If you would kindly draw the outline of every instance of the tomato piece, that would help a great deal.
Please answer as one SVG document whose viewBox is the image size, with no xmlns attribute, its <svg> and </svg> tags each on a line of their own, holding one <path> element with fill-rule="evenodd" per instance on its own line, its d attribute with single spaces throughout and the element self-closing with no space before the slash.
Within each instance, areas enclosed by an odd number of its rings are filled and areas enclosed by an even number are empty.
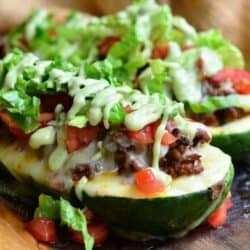
<svg viewBox="0 0 250 250">
<path fill-rule="evenodd" d="M 128 131 L 128 136 L 133 140 L 139 143 L 146 145 L 150 144 L 154 142 L 154 137 L 153 139 L 152 133 L 151 126 L 149 125 L 138 131 Z"/>
<path fill-rule="evenodd" d="M 46 112 L 53 113 L 55 109 L 55 108 L 58 104 L 62 104 L 64 108 L 64 111 L 68 111 L 72 105 L 73 101 L 72 97 L 65 93 L 58 93 L 55 95 L 43 95 L 40 97 L 41 101 L 41 112 Z"/>
<path fill-rule="evenodd" d="M 153 139 L 155 139 L 156 132 L 160 124 L 160 121 L 157 121 L 155 122 L 150 125 L 151 127 L 151 131 Z"/>
<path fill-rule="evenodd" d="M 227 210 L 233 206 L 233 203 L 232 203 L 230 198 L 226 198 L 220 207 L 208 218 L 208 222 L 212 227 L 216 228 L 220 227 L 224 224 L 225 224 L 227 217 Z"/>
<path fill-rule="evenodd" d="M 109 231 L 108 227 L 104 224 L 99 223 L 97 224 L 92 224 L 88 225 L 88 231 L 90 235 L 94 238 L 95 245 L 101 244 L 106 241 L 108 237 Z M 84 244 L 82 233 L 74 230 L 70 229 L 71 233 L 71 238 L 73 242 L 80 244 Z"/>
<path fill-rule="evenodd" d="M 25 48 L 29 48 L 29 43 L 25 37 L 21 37 L 19 40 L 20 44 Z"/>
<path fill-rule="evenodd" d="M 170 132 L 166 130 L 166 131 L 162 138 L 161 143 L 162 145 L 166 146 L 170 145 L 176 141 L 176 137 L 171 134 Z"/>
<path fill-rule="evenodd" d="M 105 58 L 107 55 L 112 46 L 116 43 L 120 41 L 120 38 L 116 36 L 112 36 L 105 38 L 98 47 L 100 57 L 103 58 Z"/>
<path fill-rule="evenodd" d="M 88 231 L 90 234 L 94 239 L 96 245 L 104 243 L 107 240 L 109 232 L 108 227 L 104 224 L 98 223 L 100 224 L 90 224 L 88 227 Z"/>
<path fill-rule="evenodd" d="M 71 240 L 76 243 L 78 244 L 82 244 L 80 245 L 84 244 L 84 242 L 83 237 L 81 232 L 71 229 L 69 229 L 71 233 Z"/>
<path fill-rule="evenodd" d="M 132 107 L 128 105 L 129 106 L 127 106 L 124 108 L 127 113 L 132 113 L 134 111 Z"/>
<path fill-rule="evenodd" d="M 250 94 L 250 73 L 246 71 L 240 69 L 226 68 L 219 72 L 214 76 L 209 79 L 209 82 L 213 84 L 220 84 L 220 83 L 228 80 L 232 82 L 234 89 L 240 94 Z"/>
<path fill-rule="evenodd" d="M 195 48 L 195 46 L 193 45 L 184 45 L 182 48 L 183 51 L 185 51 Z"/>
<path fill-rule="evenodd" d="M 138 131 L 128 131 L 128 135 L 131 139 L 140 143 L 146 145 L 150 144 L 154 142 L 155 138 L 156 131 L 161 122 L 157 121 L 153 123 L 144 127 L 144 128 Z M 170 132 L 166 130 L 165 134 L 164 134 L 162 139 L 161 144 L 166 146 L 171 144 L 175 142 L 176 141 L 176 137 L 173 136 Z"/>
<path fill-rule="evenodd" d="M 8 127 L 11 133 L 17 137 L 17 138 L 22 139 L 26 139 L 30 136 L 27 134 L 25 134 L 25 133 L 22 129 L 17 126 L 17 125 L 12 119 L 9 114 L 4 111 L 0 111 L 0 118 Z"/>
<path fill-rule="evenodd" d="M 167 57 L 168 53 L 168 46 L 166 45 L 157 45 L 153 48 L 151 58 L 156 59 L 165 59 Z"/>
<path fill-rule="evenodd" d="M 166 146 L 170 145 L 176 141 L 176 137 L 172 135 L 169 131 L 166 130 L 165 133 L 162 138 L 161 144 L 165 146 Z M 152 137 L 155 139 L 155 137 L 156 131 L 160 124 L 160 122 L 158 121 L 151 124 Z"/>
<path fill-rule="evenodd" d="M 57 37 L 57 32 L 53 30 L 49 30 L 48 32 L 48 36 L 51 38 L 53 38 L 53 39 Z"/>
<path fill-rule="evenodd" d="M 40 113 L 39 121 L 41 126 L 42 126 L 42 127 L 47 125 L 48 122 L 54 119 L 54 113 L 44 112 L 45 113 Z"/>
<path fill-rule="evenodd" d="M 163 190 L 164 192 L 164 186 L 162 182 L 156 178 L 155 174 L 153 172 L 150 168 L 146 168 L 135 173 L 135 182 L 137 186 L 138 189 L 142 192 L 149 195 L 162 192 Z"/>
<path fill-rule="evenodd" d="M 249 80 L 247 79 L 242 80 L 240 84 L 236 84 L 235 83 L 234 88 L 237 92 L 237 93 L 244 94 L 250 94 L 250 77 Z"/>
<path fill-rule="evenodd" d="M 93 221 L 95 216 L 94 217 L 94 213 L 89 209 L 86 209 L 84 212 L 84 214 L 87 220 L 88 224 L 92 222 Z"/>
<path fill-rule="evenodd" d="M 67 126 L 66 129 L 66 137 L 65 142 L 67 150 L 70 153 L 75 151 L 88 144 L 97 137 L 97 127 L 89 126 L 88 126 L 84 128 L 80 128 L 69 126 Z"/>
<path fill-rule="evenodd" d="M 31 221 L 27 223 L 26 227 L 29 232 L 33 235 L 33 237 L 39 241 L 46 242 L 48 243 L 57 241 L 58 237 L 57 235 L 56 226 L 54 221 L 46 218 L 37 218 L 39 219 L 34 219 Z"/>
</svg>

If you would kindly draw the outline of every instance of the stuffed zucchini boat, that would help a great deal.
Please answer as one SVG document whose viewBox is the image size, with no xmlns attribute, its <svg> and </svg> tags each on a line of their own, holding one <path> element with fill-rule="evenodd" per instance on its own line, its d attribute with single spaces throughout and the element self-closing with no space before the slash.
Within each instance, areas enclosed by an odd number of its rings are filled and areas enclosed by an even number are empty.
<svg viewBox="0 0 250 250">
<path fill-rule="evenodd" d="M 7 170 L 20 182 L 35 184 L 69 200 L 73 199 L 71 193 L 72 189 L 82 206 L 86 206 L 115 231 L 125 237 L 141 240 L 182 236 L 203 222 L 222 204 L 229 192 L 233 177 L 233 168 L 230 157 L 218 149 L 209 145 L 210 135 L 205 126 L 182 117 L 183 105 L 172 101 L 160 93 L 145 94 L 128 86 L 115 85 L 104 79 L 96 79 L 86 78 L 78 68 L 67 62 L 60 60 L 55 61 L 41 60 L 33 54 L 15 51 L 5 56 L 1 63 L 0 117 L 2 121 L 0 132 L 0 160 Z M 86 249 L 90 249 L 93 243 L 86 230 L 86 221 L 80 211 L 71 208 L 69 203 L 62 198 L 58 201 L 42 196 L 35 214 L 36 218 L 60 220 L 65 224 L 84 234 Z"/>
<path fill-rule="evenodd" d="M 144 93 L 164 93 L 169 97 L 185 103 L 188 116 L 211 127 L 213 135 L 212 143 L 231 155 L 236 160 L 244 159 L 250 152 L 250 129 L 248 125 L 250 105 L 250 74 L 242 69 L 244 65 L 244 60 L 240 51 L 222 36 L 218 30 L 211 30 L 204 32 L 197 32 L 184 18 L 172 15 L 171 10 L 165 5 L 159 5 L 153 0 L 138 1 L 116 14 L 102 17 L 93 17 L 85 16 L 79 13 L 72 13 L 67 18 L 62 18 L 42 10 L 34 12 L 27 20 L 9 34 L 6 45 L 6 51 L 10 51 L 17 47 L 25 51 L 33 51 L 40 57 L 44 59 L 63 58 L 80 67 L 86 76 L 97 79 L 105 78 L 115 84 L 121 82 L 127 85 L 142 89 Z"/>
</svg>

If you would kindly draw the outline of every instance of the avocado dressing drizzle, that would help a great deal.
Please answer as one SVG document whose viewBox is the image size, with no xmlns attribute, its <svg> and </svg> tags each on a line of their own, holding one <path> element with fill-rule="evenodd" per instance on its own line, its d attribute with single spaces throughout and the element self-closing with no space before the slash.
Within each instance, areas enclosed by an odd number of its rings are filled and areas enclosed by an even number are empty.
<svg viewBox="0 0 250 250">
<path fill-rule="evenodd" d="M 123 123 L 128 130 L 137 131 L 143 128 L 149 124 L 158 120 L 161 120 L 160 124 L 156 131 L 156 136 L 153 148 L 153 154 L 152 165 L 155 169 L 159 169 L 159 163 L 161 142 L 169 117 L 173 118 L 173 110 L 180 110 L 180 105 L 171 101 L 165 96 L 158 93 L 148 94 L 143 93 L 128 86 L 122 86 L 118 87 L 111 85 L 106 79 L 87 79 L 83 76 L 79 76 L 76 71 L 68 71 L 56 68 L 56 66 L 50 70 L 48 79 L 46 83 L 48 87 L 53 87 L 58 91 L 63 91 L 67 85 L 68 94 L 73 97 L 73 104 L 66 116 L 65 123 L 69 124 L 72 119 L 77 116 L 85 116 L 90 125 L 95 126 L 102 122 L 107 130 L 110 127 L 109 120 L 111 110 L 115 105 L 120 104 L 124 109 L 127 105 L 134 111 L 126 114 Z M 42 80 L 47 68 L 51 66 L 52 61 L 42 61 L 32 54 L 27 52 L 20 61 L 7 72 L 5 79 L 3 88 L 8 89 L 14 88 L 19 76 L 27 66 L 33 68 L 35 72 L 34 77 L 29 80 L 26 84 L 33 83 L 40 84 Z M 10 58 L 6 57 L 5 62 L 12 59 L 10 53 Z M 45 133 L 49 128 L 38 131 Z M 187 121 L 179 117 L 182 123 Z M 34 141 L 35 136 L 31 137 Z M 37 147 L 40 145 L 34 145 Z"/>
</svg>

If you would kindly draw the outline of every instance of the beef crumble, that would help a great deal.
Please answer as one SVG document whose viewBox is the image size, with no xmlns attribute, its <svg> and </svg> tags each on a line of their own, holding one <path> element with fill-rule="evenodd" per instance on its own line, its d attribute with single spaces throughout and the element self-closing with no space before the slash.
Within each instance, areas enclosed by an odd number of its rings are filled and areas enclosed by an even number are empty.
<svg viewBox="0 0 250 250">
<path fill-rule="evenodd" d="M 200 143 L 208 142 L 210 140 L 210 136 L 208 134 L 205 130 L 198 129 L 196 135 L 192 141 L 182 134 L 180 132 L 176 127 L 172 132 L 176 136 L 177 140 L 172 144 L 171 144 L 169 149 L 166 155 L 160 159 L 160 169 L 175 178 L 179 176 L 187 176 L 201 173 L 203 170 L 201 159 L 201 155 L 193 151 L 193 147 Z"/>
<path fill-rule="evenodd" d="M 97 162 L 85 163 L 79 164 L 74 167 L 71 171 L 72 180 L 76 182 L 80 180 L 82 177 L 86 177 L 88 179 L 93 179 L 97 173 L 101 171 L 102 167 L 100 162 L 96 161 Z"/>
<path fill-rule="evenodd" d="M 175 142 L 170 145 L 167 152 L 160 160 L 159 164 L 161 170 L 175 178 L 179 176 L 198 174 L 203 171 L 201 160 L 201 155 L 200 155 L 194 151 L 194 147 L 201 143 L 205 143 L 209 141 L 210 137 L 206 131 L 201 129 L 197 130 L 196 134 L 192 140 L 181 133 L 181 131 L 177 128 L 177 124 L 173 121 L 169 121 L 166 128 L 177 138 Z M 107 132 L 103 140 L 103 150 L 112 157 L 119 174 L 130 174 L 141 170 L 149 166 L 152 161 L 152 145 L 142 145 L 130 139 L 127 135 L 126 131 L 122 129 L 118 129 Z M 72 177 L 73 181 L 79 181 L 84 176 L 89 179 L 93 178 L 100 168 L 96 167 L 93 162 L 88 164 L 80 164 L 74 167 L 72 171 Z"/>
<path fill-rule="evenodd" d="M 144 157 L 139 157 L 144 153 L 148 151 L 148 150 L 147 146 L 141 145 L 137 143 L 130 140 L 127 136 L 125 132 L 126 131 L 122 131 L 116 130 L 118 131 L 112 131 L 108 133 L 104 140 L 103 145 L 105 150 L 113 154 L 115 163 L 118 168 L 118 172 L 121 173 L 129 173 L 138 171 L 145 167 L 146 163 Z"/>
<path fill-rule="evenodd" d="M 228 108 L 226 109 L 218 110 L 212 113 L 208 113 L 196 114 L 191 115 L 192 119 L 196 120 L 208 126 L 219 126 L 224 124 L 244 117 L 250 114 L 248 113 L 250 112 L 246 112 L 242 109 L 238 108 Z"/>
</svg>

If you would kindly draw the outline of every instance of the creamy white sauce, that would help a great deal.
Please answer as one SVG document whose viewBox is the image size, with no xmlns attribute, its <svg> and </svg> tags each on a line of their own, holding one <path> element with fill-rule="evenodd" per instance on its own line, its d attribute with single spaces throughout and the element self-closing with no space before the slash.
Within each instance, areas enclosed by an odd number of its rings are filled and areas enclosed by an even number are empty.
<svg viewBox="0 0 250 250">
<path fill-rule="evenodd" d="M 40 148 L 42 146 L 54 144 L 56 139 L 56 133 L 55 128 L 51 126 L 46 126 L 48 127 L 41 128 L 35 131 L 31 136 L 29 140 L 29 145 L 32 147 L 30 148 L 36 149 Z"/>
<path fill-rule="evenodd" d="M 206 75 L 207 76 L 212 76 L 214 75 L 223 68 L 223 64 L 221 59 L 219 55 L 215 51 L 208 48 L 201 48 L 201 58 L 203 62 L 203 66 L 204 72 Z"/>
<path fill-rule="evenodd" d="M 67 151 L 64 146 L 58 145 L 52 153 L 50 154 L 48 162 L 49 168 L 54 171 L 55 171 L 65 166 L 64 165 L 64 164 L 68 157 L 68 155 Z"/>
</svg>

